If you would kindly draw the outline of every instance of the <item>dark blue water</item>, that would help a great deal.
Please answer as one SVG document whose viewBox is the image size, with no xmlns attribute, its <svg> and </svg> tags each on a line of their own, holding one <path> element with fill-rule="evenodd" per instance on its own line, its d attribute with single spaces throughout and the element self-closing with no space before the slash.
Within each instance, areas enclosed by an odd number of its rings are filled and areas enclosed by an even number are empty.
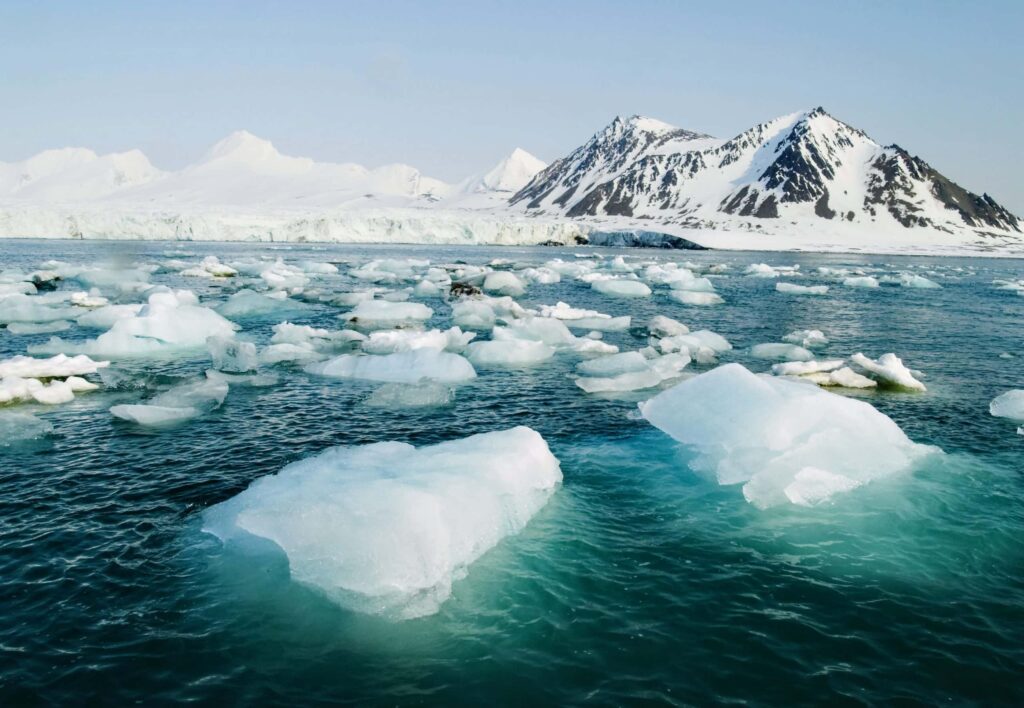
<svg viewBox="0 0 1024 708">
<path fill-rule="evenodd" d="M 278 367 L 281 382 L 269 388 L 233 387 L 222 409 L 184 426 L 154 432 L 117 421 L 107 411 L 113 403 L 133 401 L 210 367 L 205 355 L 114 363 L 125 383 L 53 408 L 22 406 L 55 425 L 52 437 L 0 450 L 0 699 L 3 705 L 194 701 L 276 705 L 323 703 L 441 704 L 812 703 L 1022 704 L 1024 697 L 1024 443 L 1012 424 L 987 414 L 993 396 L 1023 384 L 1024 298 L 992 288 L 992 279 L 1022 277 L 1021 261 L 813 255 L 628 251 L 627 259 L 730 263 L 731 275 L 714 283 L 727 304 L 703 309 L 674 304 L 661 290 L 641 300 L 612 300 L 575 281 L 529 286 L 523 305 L 566 303 L 645 321 L 658 313 L 725 335 L 737 349 L 722 358 L 765 371 L 770 364 L 748 358 L 742 349 L 803 328 L 822 328 L 831 339 L 824 356 L 895 352 L 926 375 L 927 394 L 856 393 L 890 416 L 915 440 L 947 451 L 915 471 L 873 483 L 819 507 L 755 509 L 736 487 L 723 487 L 688 471 L 686 451 L 631 413 L 646 394 L 588 397 L 567 378 L 575 359 L 561 355 L 546 366 L 516 371 L 488 371 L 456 392 L 454 404 L 443 409 L 386 411 L 364 405 L 374 384 L 309 377 L 296 368 Z M 254 479 L 331 446 L 398 440 L 422 445 L 520 424 L 539 430 L 561 461 L 565 484 L 522 533 L 506 540 L 474 564 L 437 615 L 400 623 L 348 612 L 290 581 L 283 557 L 227 552 L 200 528 L 200 511 L 241 491 Z M 31 269 L 50 258 L 86 264 L 111 258 L 157 264 L 184 249 L 189 261 L 214 252 L 224 260 L 262 255 L 356 263 L 382 255 L 484 263 L 496 257 L 537 264 L 572 250 L 536 249 L 161 244 L 157 243 L 7 242 L 0 244 L 1 267 Z M 760 261 L 813 268 L 824 265 L 921 272 L 944 285 L 941 290 L 833 288 L 824 298 L 779 295 L 772 280 L 742 277 L 744 265 Z M 222 301 L 234 287 L 157 272 L 152 281 L 193 288 L 207 304 Z M 294 321 L 337 329 L 339 308 L 316 304 Z M 0 334 L 0 354 L 8 357 L 50 337 Z M 244 333 L 265 342 L 277 317 L 243 321 Z M 637 332 L 605 335 L 624 349 L 646 345 Z M 324 279 L 318 287 L 343 291 L 353 285 L 341 277 Z M 433 326 L 446 326 L 448 309 L 436 300 Z M 97 335 L 72 329 L 68 339 Z"/>
</svg>

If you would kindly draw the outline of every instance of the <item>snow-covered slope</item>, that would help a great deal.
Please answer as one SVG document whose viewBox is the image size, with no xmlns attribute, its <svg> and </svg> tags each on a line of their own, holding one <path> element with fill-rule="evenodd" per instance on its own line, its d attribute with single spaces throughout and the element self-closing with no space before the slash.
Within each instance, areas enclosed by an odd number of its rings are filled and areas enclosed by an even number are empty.
<svg viewBox="0 0 1024 708">
<path fill-rule="evenodd" d="M 65 148 L 44 151 L 24 161 L 0 164 L 0 199 L 5 201 L 58 202 L 98 199 L 158 179 L 163 173 L 152 166 L 144 154 L 137 150 L 100 156 L 91 150 L 80 148 Z"/>
<path fill-rule="evenodd" d="M 134 189 L 117 193 L 115 201 L 119 203 L 152 203 L 167 207 L 188 207 L 203 206 L 329 208 L 352 202 L 364 202 L 376 205 L 404 205 L 415 200 L 441 197 L 448 193 L 450 187 L 442 182 L 424 176 L 414 168 L 403 164 L 389 165 L 371 170 L 354 163 L 320 163 L 308 158 L 284 156 L 271 143 L 245 131 L 237 131 L 215 144 L 199 162 Z"/>
<path fill-rule="evenodd" d="M 484 174 L 472 177 L 458 185 L 458 191 L 464 193 L 476 193 L 505 192 L 510 194 L 517 192 L 533 179 L 536 174 L 545 169 L 547 164 L 521 148 L 517 148 L 493 168 Z"/>
<path fill-rule="evenodd" d="M 1020 234 L 1022 223 L 987 195 L 971 194 L 898 146 L 883 147 L 861 132 L 818 108 L 762 123 L 727 141 L 666 139 L 673 129 L 656 124 L 654 129 L 642 129 L 650 119 L 617 119 L 585 144 L 538 176 L 509 200 L 527 212 L 580 218 L 622 217 L 683 227 L 751 230 L 802 227 L 813 228 L 830 221 L 888 232 L 915 229 L 970 235 Z"/>
<path fill-rule="evenodd" d="M 644 156 L 667 154 L 712 146 L 720 142 L 703 134 L 686 131 L 650 118 L 633 116 L 625 119 L 617 117 L 609 125 L 567 156 L 554 162 L 537 175 L 510 200 L 512 204 L 523 203 L 530 209 L 551 209 L 572 215 L 577 204 L 596 188 L 620 175 Z"/>
</svg>

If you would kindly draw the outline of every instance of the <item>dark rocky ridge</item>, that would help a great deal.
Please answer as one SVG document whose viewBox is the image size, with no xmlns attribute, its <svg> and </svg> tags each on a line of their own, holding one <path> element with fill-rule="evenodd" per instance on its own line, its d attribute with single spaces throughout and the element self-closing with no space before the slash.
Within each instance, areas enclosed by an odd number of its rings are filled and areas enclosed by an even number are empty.
<svg viewBox="0 0 1024 708">
<path fill-rule="evenodd" d="M 919 158 L 897 146 L 881 147 L 861 131 L 837 120 L 820 107 L 793 117 L 760 124 L 721 144 L 700 143 L 706 135 L 667 127 L 652 130 L 642 118 L 617 119 L 568 156 L 553 163 L 510 199 L 510 204 L 545 213 L 560 213 L 570 217 L 630 217 L 682 224 L 697 218 L 704 223 L 719 223 L 734 219 L 838 220 L 869 224 L 884 216 L 907 228 L 930 228 L 947 231 L 957 228 L 1021 233 L 1021 220 L 984 193 L 979 196 L 957 185 Z M 864 194 L 862 205 L 846 194 L 852 174 L 858 182 L 852 195 Z M 721 184 L 719 196 L 709 198 Z"/>
</svg>

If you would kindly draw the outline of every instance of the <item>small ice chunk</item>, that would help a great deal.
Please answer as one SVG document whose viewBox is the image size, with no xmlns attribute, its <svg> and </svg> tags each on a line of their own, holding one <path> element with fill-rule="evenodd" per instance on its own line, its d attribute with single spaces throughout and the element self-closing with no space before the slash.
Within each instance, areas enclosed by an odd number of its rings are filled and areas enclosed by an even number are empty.
<svg viewBox="0 0 1024 708">
<path fill-rule="evenodd" d="M 562 321 L 549 318 L 531 316 L 511 322 L 507 327 L 495 327 L 492 333 L 492 339 L 524 339 L 542 342 L 554 347 L 571 347 L 576 343 L 577 339 L 570 331 Z"/>
<path fill-rule="evenodd" d="M 198 266 L 185 269 L 180 272 L 181 276 L 192 277 L 198 277 L 221 278 L 233 277 L 238 275 L 238 270 L 220 262 L 217 256 L 212 255 L 204 258 Z"/>
<path fill-rule="evenodd" d="M 490 329 L 496 324 L 496 314 L 491 305 L 484 301 L 466 299 L 452 305 L 452 323 L 463 328 L 482 330 Z"/>
<path fill-rule="evenodd" d="M 286 362 L 308 363 L 321 360 L 326 356 L 317 350 L 312 343 L 298 344 L 293 344 L 289 342 L 268 345 L 259 351 L 259 363 L 267 365 L 271 365 Z"/>
<path fill-rule="evenodd" d="M 1024 422 L 1024 390 L 1017 389 L 1008 391 L 998 396 L 991 401 L 989 409 L 992 416 L 1006 418 L 1016 422 Z"/>
<path fill-rule="evenodd" d="M 306 305 L 287 298 L 273 297 L 247 289 L 243 289 L 231 295 L 227 301 L 216 308 L 217 312 L 226 317 L 233 319 L 240 319 L 252 317 L 298 315 L 307 309 Z"/>
<path fill-rule="evenodd" d="M 686 351 L 698 363 L 706 363 L 709 354 L 712 359 L 718 354 L 732 349 L 731 345 L 723 336 L 708 330 L 699 330 L 691 333 L 660 338 L 657 343 L 657 347 L 663 354 L 682 351 Z"/>
<path fill-rule="evenodd" d="M 366 405 L 378 408 L 392 409 L 437 407 L 449 405 L 452 401 L 453 391 L 449 386 L 432 382 L 413 385 L 394 383 L 387 383 L 375 390 L 365 401 Z"/>
<path fill-rule="evenodd" d="M 823 295 L 828 293 L 829 287 L 825 285 L 807 286 L 785 282 L 780 282 L 775 285 L 776 291 L 787 294 L 808 295 Z"/>
<path fill-rule="evenodd" d="M 274 374 L 232 374 L 210 369 L 205 372 L 207 378 L 215 381 L 219 381 L 232 386 L 242 385 L 257 388 L 273 386 L 279 384 L 280 378 Z"/>
<path fill-rule="evenodd" d="M 122 404 L 111 407 L 110 412 L 114 417 L 146 427 L 161 427 L 183 422 L 200 416 L 202 412 L 197 409 L 189 407 L 175 407 L 141 404 Z"/>
<path fill-rule="evenodd" d="M 74 389 L 72 385 L 66 381 L 55 380 L 46 385 L 43 385 L 35 379 L 27 379 L 24 381 L 41 384 L 37 387 L 33 386 L 31 389 L 31 397 L 37 402 L 46 405 L 56 405 L 71 402 L 74 398 Z"/>
<path fill-rule="evenodd" d="M 78 376 L 95 373 L 100 369 L 110 365 L 110 361 L 95 361 L 85 355 L 80 355 L 69 357 L 63 354 L 58 354 L 47 359 L 40 359 L 27 356 L 16 356 L 0 361 L 0 378 L 12 376 L 26 378 L 66 378 L 70 376 Z"/>
<path fill-rule="evenodd" d="M 576 368 L 578 373 L 584 376 L 599 377 L 615 376 L 623 373 L 648 370 L 648 359 L 639 352 L 635 351 L 630 351 L 580 362 Z"/>
<path fill-rule="evenodd" d="M 650 287 L 638 280 L 622 278 L 607 278 L 605 279 L 594 280 L 591 284 L 592 289 L 603 294 L 616 297 L 620 297 L 633 298 L 650 296 L 651 291 Z"/>
<path fill-rule="evenodd" d="M 680 383 L 640 405 L 641 416 L 697 454 L 690 466 L 696 471 L 712 474 L 722 485 L 743 484 L 744 498 L 761 509 L 783 503 L 816 504 L 875 479 L 901 472 L 935 449 L 913 443 L 892 420 L 868 404 L 787 379 L 755 375 L 738 364 L 728 364 Z"/>
<path fill-rule="evenodd" d="M 505 295 L 518 297 L 524 294 L 526 289 L 524 282 L 512 272 L 504 271 L 495 271 L 488 274 L 483 283 L 483 290 L 487 292 L 495 293 L 499 295 Z"/>
<path fill-rule="evenodd" d="M 468 345 L 467 350 L 467 357 L 473 365 L 485 367 L 514 367 L 531 366 L 548 360 L 554 355 L 555 349 L 541 341 L 511 338 L 507 339 L 475 342 Z"/>
<path fill-rule="evenodd" d="M 472 332 L 464 332 L 457 326 L 444 331 L 436 329 L 424 331 L 414 330 L 392 330 L 376 331 L 370 334 L 369 338 L 361 344 L 363 351 L 369 354 L 388 354 L 396 352 L 426 348 L 459 352 L 477 335 Z"/>
<path fill-rule="evenodd" d="M 540 284 L 554 284 L 561 282 L 561 277 L 559 273 L 549 268 L 543 267 L 534 268 L 530 267 L 525 269 L 521 272 L 521 276 L 528 281 Z"/>
<path fill-rule="evenodd" d="M 807 348 L 814 348 L 827 345 L 830 341 L 821 330 L 813 329 L 806 329 L 792 332 L 783 337 L 783 341 L 789 343 L 798 345 Z"/>
<path fill-rule="evenodd" d="M 693 291 L 671 290 L 669 296 L 681 304 L 695 306 L 711 306 L 724 303 L 724 299 L 715 293 Z"/>
<path fill-rule="evenodd" d="M 47 421 L 42 420 L 31 414 L 5 410 L 0 412 L 0 448 L 10 447 L 19 443 L 44 437 L 53 432 L 53 425 Z"/>
<path fill-rule="evenodd" d="M 555 318 L 563 321 L 571 328 L 614 332 L 628 330 L 632 318 L 628 316 L 614 317 L 597 311 L 574 308 L 561 301 L 554 306 L 543 305 L 539 308 L 541 316 Z"/>
<path fill-rule="evenodd" d="M 202 380 L 178 385 L 152 398 L 145 404 L 123 404 L 110 407 L 110 413 L 115 417 L 144 426 L 158 427 L 182 422 L 195 418 L 220 407 L 228 394 L 229 386 L 225 380 L 214 378 L 207 378 Z"/>
<path fill-rule="evenodd" d="M 77 292 L 71 293 L 69 300 L 73 305 L 83 308 L 98 308 L 106 306 L 110 304 L 109 300 L 99 294 L 99 291 L 94 290 L 88 293 L 84 292 Z"/>
<path fill-rule="evenodd" d="M 933 289 L 940 289 L 941 285 L 925 277 L 911 273 L 900 273 L 900 286 L 908 288 Z"/>
<path fill-rule="evenodd" d="M 310 281 L 301 269 L 286 264 L 279 258 L 274 264 L 264 269 L 258 274 L 271 289 L 292 290 L 303 287 Z"/>
<path fill-rule="evenodd" d="M 655 387 L 666 381 L 680 376 L 684 368 L 690 363 L 691 359 L 687 354 L 676 353 L 664 355 L 647 361 L 645 370 L 631 371 L 608 377 L 581 377 L 576 379 L 576 385 L 588 393 L 609 392 L 625 392 L 645 389 Z"/>
<path fill-rule="evenodd" d="M 333 264 L 328 262 L 308 260 L 299 262 L 298 267 L 307 274 L 326 275 L 331 275 L 339 273 L 338 267 Z"/>
<path fill-rule="evenodd" d="M 926 391 L 925 385 L 915 378 L 912 372 L 904 366 L 902 360 L 893 353 L 884 354 L 876 360 L 872 360 L 860 352 L 850 357 L 852 362 L 866 371 L 876 380 L 880 383 L 892 387 L 915 391 Z"/>
<path fill-rule="evenodd" d="M 688 327 L 674 319 L 661 315 L 657 315 L 652 318 L 648 324 L 649 335 L 660 338 L 681 335 L 689 333 Z"/>
<path fill-rule="evenodd" d="M 434 282 L 427 280 L 422 280 L 413 287 L 413 296 L 420 298 L 425 298 L 440 297 L 442 294 L 441 288 Z"/>
<path fill-rule="evenodd" d="M 819 361 L 807 360 L 793 361 L 772 365 L 772 373 L 778 376 L 803 376 L 809 374 L 821 372 L 829 372 L 841 368 L 845 361 L 841 359 L 835 359 L 833 360 L 823 360 Z"/>
<path fill-rule="evenodd" d="M 669 280 L 668 284 L 672 290 L 711 293 L 715 292 L 714 287 L 709 278 L 703 277 L 696 277 L 687 269 L 681 269 L 677 271 L 676 276 Z"/>
<path fill-rule="evenodd" d="M 787 343 L 766 343 L 754 345 L 751 349 L 750 354 L 755 358 L 771 360 L 794 361 L 809 361 L 814 359 L 814 354 L 808 350 L 800 346 Z"/>
<path fill-rule="evenodd" d="M 75 351 L 90 355 L 114 358 L 161 355 L 205 346 L 207 339 L 212 336 L 232 336 L 237 326 L 210 309 L 193 304 L 197 301 L 194 294 L 188 291 L 152 293 L 147 304 L 135 316 L 117 320 L 111 328 L 96 339 L 83 342 L 70 342 L 54 337 L 46 344 L 29 347 L 30 353 L 50 353 Z"/>
<path fill-rule="evenodd" d="M 354 309 L 342 317 L 350 324 L 361 329 L 389 329 L 404 325 L 419 324 L 433 317 L 433 310 L 422 303 L 406 302 L 391 302 L 383 300 L 365 300 L 358 303 Z"/>
<path fill-rule="evenodd" d="M 13 294 L 3 299 L 0 309 L 0 324 L 23 323 L 44 323 L 62 320 L 74 319 L 81 313 L 81 309 L 74 307 L 51 306 L 44 301 L 40 301 L 40 296 Z"/>
<path fill-rule="evenodd" d="M 876 288 L 880 287 L 879 281 L 875 278 L 870 276 L 858 276 L 845 278 L 842 282 L 843 285 L 848 287 L 867 288 Z"/>
<path fill-rule="evenodd" d="M 343 354 L 323 362 L 308 365 L 304 368 L 308 373 L 330 377 L 360 379 L 384 382 L 407 383 L 416 383 L 424 379 L 447 383 L 459 383 L 475 378 L 476 373 L 471 363 L 461 355 L 429 349 L 419 349 L 380 356 Z"/>
<path fill-rule="evenodd" d="M 78 317 L 76 321 L 79 326 L 105 330 L 111 328 L 118 320 L 137 316 L 143 305 L 139 304 L 128 304 L 124 305 L 109 305 L 86 313 Z"/>
<path fill-rule="evenodd" d="M 70 322 L 63 320 L 51 321 L 53 322 L 41 323 L 15 322 L 7 325 L 7 330 L 10 334 L 17 335 L 30 335 L 46 333 L 53 333 L 67 330 L 71 326 Z"/>
<path fill-rule="evenodd" d="M 547 502 L 563 479 L 559 464 L 540 435 L 529 428 L 518 427 L 419 448 L 403 443 L 389 442 L 353 447 L 335 447 L 287 466 L 278 473 L 257 479 L 247 490 L 205 511 L 202 528 L 226 543 L 252 535 L 272 541 L 286 556 L 292 578 L 348 609 L 402 619 L 434 614 L 451 594 L 454 581 L 463 576 L 474 561 L 506 537 L 518 533 Z"/>
<path fill-rule="evenodd" d="M 795 275 L 799 270 L 799 265 L 789 266 L 772 266 L 764 263 L 750 264 L 744 271 L 745 275 L 754 277 L 771 278 L 775 278 L 784 275 Z"/>
<path fill-rule="evenodd" d="M 853 371 L 850 367 L 842 367 L 844 368 L 829 372 L 829 381 L 826 385 L 848 388 L 873 388 L 877 386 L 877 382 Z"/>
<path fill-rule="evenodd" d="M 212 360 L 214 369 L 224 372 L 233 373 L 242 373 L 254 371 L 258 368 L 259 362 L 256 345 L 251 342 L 240 341 L 235 339 L 221 336 L 216 336 L 208 339 L 207 344 Z"/>
</svg>

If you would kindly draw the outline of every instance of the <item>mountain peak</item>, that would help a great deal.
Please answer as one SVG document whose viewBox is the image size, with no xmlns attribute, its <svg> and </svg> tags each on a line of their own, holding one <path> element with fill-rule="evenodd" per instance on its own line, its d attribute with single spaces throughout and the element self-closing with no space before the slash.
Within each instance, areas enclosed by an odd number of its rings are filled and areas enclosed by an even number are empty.
<svg viewBox="0 0 1024 708">
<path fill-rule="evenodd" d="M 627 125 L 635 129 L 655 133 L 664 133 L 678 130 L 677 127 L 654 118 L 640 115 L 633 115 L 624 120 Z"/>
<path fill-rule="evenodd" d="M 517 147 L 513 151 L 490 170 L 481 176 L 468 180 L 462 190 L 468 192 L 515 192 L 525 186 L 535 175 L 543 170 L 548 165 L 523 149 Z"/>
<path fill-rule="evenodd" d="M 246 130 L 238 130 L 233 132 L 213 145 L 204 157 L 203 162 L 226 160 L 250 162 L 263 161 L 281 156 L 270 141 L 260 138 Z"/>
</svg>

